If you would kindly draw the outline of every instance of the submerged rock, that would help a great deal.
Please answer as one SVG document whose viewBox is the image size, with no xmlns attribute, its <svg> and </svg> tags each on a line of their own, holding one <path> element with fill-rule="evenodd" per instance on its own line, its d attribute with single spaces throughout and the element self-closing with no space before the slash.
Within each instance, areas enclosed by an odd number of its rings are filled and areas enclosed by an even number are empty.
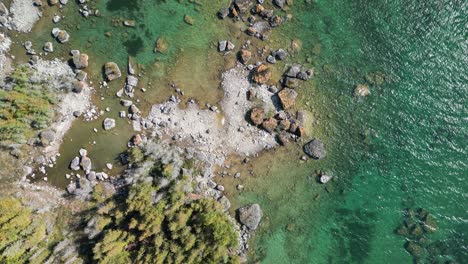
<svg viewBox="0 0 468 264">
<path fill-rule="evenodd" d="M 324 143 L 318 139 L 314 139 L 304 145 L 304 152 L 312 158 L 315 159 L 321 159 L 325 157 L 326 155 L 326 151 L 324 145 Z"/>
<path fill-rule="evenodd" d="M 367 85 L 362 84 L 358 84 L 355 89 L 354 93 L 357 97 L 358 96 L 364 97 L 369 95 L 370 93 L 369 86 Z"/>
<path fill-rule="evenodd" d="M 159 53 L 163 54 L 166 53 L 169 47 L 169 45 L 167 41 L 164 37 L 159 37 L 156 41 L 156 43 L 154 51 L 155 53 Z"/>
<path fill-rule="evenodd" d="M 121 77 L 121 72 L 118 66 L 115 62 L 108 62 L 104 65 L 104 69 L 105 75 L 108 81 L 111 81 Z"/>
<path fill-rule="evenodd" d="M 250 229 L 252 230 L 256 230 L 260 222 L 263 215 L 263 213 L 259 205 L 260 204 L 252 204 L 238 209 L 238 215 L 240 223 L 241 223 L 246 226 Z"/>
</svg>

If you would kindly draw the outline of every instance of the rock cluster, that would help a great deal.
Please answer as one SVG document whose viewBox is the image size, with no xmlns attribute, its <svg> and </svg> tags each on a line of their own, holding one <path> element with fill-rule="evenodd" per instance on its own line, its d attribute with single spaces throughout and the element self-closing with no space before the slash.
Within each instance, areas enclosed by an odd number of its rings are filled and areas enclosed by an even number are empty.
<svg viewBox="0 0 468 264">
<path fill-rule="evenodd" d="M 432 215 L 426 210 L 422 208 L 419 208 L 415 210 L 411 208 L 407 208 L 403 219 L 402 223 L 396 228 L 395 233 L 404 237 L 405 237 L 406 242 L 404 246 L 407 251 L 413 256 L 415 263 L 424 262 L 423 260 L 424 256 L 431 255 L 435 252 L 431 249 L 431 243 L 429 243 L 429 235 L 437 230 L 437 224 L 434 216 Z"/>
<path fill-rule="evenodd" d="M 69 41 L 70 35 L 64 30 L 62 30 L 58 28 L 53 28 L 52 31 L 52 35 L 56 38 L 59 43 L 65 43 Z"/>
<path fill-rule="evenodd" d="M 279 15 L 275 15 L 275 9 L 268 9 L 263 5 L 264 1 L 246 0 L 234 0 L 229 7 L 222 8 L 217 12 L 217 16 L 221 19 L 225 19 L 229 16 L 239 20 L 248 22 L 246 33 L 251 36 L 254 36 L 262 40 L 266 40 L 272 27 L 276 27 L 288 20 L 287 16 L 283 17 Z M 292 1 L 276 0 L 273 3 L 283 10 L 286 4 L 292 4 Z"/>
</svg>

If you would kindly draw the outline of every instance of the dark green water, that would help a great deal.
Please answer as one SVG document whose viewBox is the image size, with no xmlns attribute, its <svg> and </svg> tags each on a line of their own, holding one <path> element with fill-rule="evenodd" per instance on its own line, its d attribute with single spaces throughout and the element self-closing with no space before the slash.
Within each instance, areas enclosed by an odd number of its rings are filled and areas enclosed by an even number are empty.
<svg viewBox="0 0 468 264">
<path fill-rule="evenodd" d="M 317 77 L 299 89 L 301 105 L 312 113 L 310 137 L 319 137 L 326 143 L 328 158 L 317 162 L 300 163 L 301 150 L 295 145 L 258 158 L 255 176 L 241 178 L 247 190 L 238 195 L 230 195 L 234 205 L 256 202 L 261 204 L 265 214 L 261 229 L 252 243 L 252 260 L 264 263 L 410 263 L 414 260 L 404 248 L 405 239 L 392 231 L 402 222 L 404 209 L 408 207 L 423 207 L 436 217 L 438 230 L 428 237 L 433 249 L 420 259 L 425 263 L 453 260 L 468 264 L 467 160 L 468 104 L 468 74 L 466 68 L 468 57 L 468 2 L 452 0 L 406 1 L 393 0 L 353 1 L 338 0 L 334 1 L 317 0 L 310 4 L 296 0 L 292 9 L 293 21 L 275 30 L 269 45 L 275 48 L 286 46 L 293 37 L 303 42 L 302 51 L 289 60 L 315 67 Z M 229 21 L 218 21 L 214 15 L 218 8 L 227 5 L 229 1 L 203 1 L 201 5 L 181 1 L 98 1 L 102 13 L 111 17 L 132 18 L 138 20 L 135 28 L 113 27 L 110 19 L 92 19 L 82 22 L 72 37 L 72 44 L 95 56 L 96 70 L 106 61 L 113 60 L 124 66 L 128 54 L 134 56 L 138 62 L 149 65 L 159 60 L 167 64 L 182 59 L 173 75 L 186 81 L 188 88 L 193 81 L 196 85 L 190 94 L 204 98 L 216 93 L 217 86 L 206 83 L 218 81 L 204 65 L 220 64 L 219 59 L 209 59 L 218 39 L 227 37 L 236 30 L 229 29 Z M 167 55 L 153 54 L 155 39 L 160 36 L 166 36 L 171 44 Z M 325 170 L 336 177 L 324 187 L 315 181 L 314 170 Z M 365 98 L 353 97 L 354 86 L 364 82 L 370 86 L 371 95 Z M 154 87 L 156 92 L 142 100 L 157 101 L 164 87 Z M 184 13 L 192 15 L 196 22 L 193 27 L 182 23 Z M 114 98 L 103 102 L 116 108 L 119 102 Z M 107 94 L 112 94 L 119 88 L 115 85 Z M 110 39 L 103 34 L 109 31 L 113 33 Z M 80 132 L 75 127 L 71 134 Z M 78 150 L 70 149 L 71 156 Z M 82 143 L 74 143 L 77 149 Z M 193 69 L 185 64 L 196 65 Z"/>
<path fill-rule="evenodd" d="M 467 45 L 468 3 L 464 1 L 317 1 L 313 4 L 296 3 L 293 11 L 296 21 L 284 28 L 282 34 L 302 39 L 304 46 L 302 55 L 311 57 L 318 73 L 317 81 L 302 89 L 302 102 L 312 101 L 310 108 L 317 120 L 314 135 L 322 138 L 327 145 L 329 153 L 327 160 L 308 164 L 308 169 L 298 166 L 296 161 L 284 159 L 250 181 L 255 187 L 242 194 L 240 203 L 259 201 L 266 211 L 267 226 L 256 240 L 256 257 L 264 263 L 410 263 L 414 260 L 404 248 L 405 239 L 392 233 L 403 218 L 403 210 L 408 207 L 424 207 L 436 217 L 439 230 L 428 236 L 432 250 L 419 259 L 424 263 L 443 263 L 452 259 L 464 264 L 468 262 L 467 163 L 468 102 Z M 324 169 L 337 176 L 327 192 L 310 178 L 313 169 Z M 353 89 L 357 83 L 368 83 L 371 88 L 371 95 L 363 99 L 353 97 Z M 374 75 L 383 76 L 384 82 L 375 81 Z"/>
</svg>

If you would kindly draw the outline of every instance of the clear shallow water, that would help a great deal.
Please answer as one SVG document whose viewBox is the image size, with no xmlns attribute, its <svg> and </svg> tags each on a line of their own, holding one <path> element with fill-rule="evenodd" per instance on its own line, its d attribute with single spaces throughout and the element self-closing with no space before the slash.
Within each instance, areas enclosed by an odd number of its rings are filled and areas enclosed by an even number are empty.
<svg viewBox="0 0 468 264">
<path fill-rule="evenodd" d="M 273 165 L 273 169 L 249 180 L 255 186 L 241 195 L 240 203 L 259 201 L 266 211 L 267 224 L 255 243 L 257 259 L 265 263 L 412 263 L 412 257 L 404 250 L 405 239 L 392 233 L 403 219 L 403 210 L 408 207 L 424 207 L 436 217 L 439 230 L 429 237 L 434 249 L 433 259 L 424 258 L 423 263 L 452 260 L 462 263 L 468 262 L 468 215 L 466 206 L 468 186 L 466 179 L 468 175 L 466 157 L 467 131 L 468 76 L 466 71 L 468 4 L 462 1 L 316 1 L 309 5 L 298 4 L 293 8 L 296 22 L 283 29 L 287 36 L 299 37 L 304 42 L 303 55 L 311 57 L 318 71 L 317 81 L 302 89 L 302 102 L 312 101 L 311 109 L 318 122 L 312 134 L 325 140 L 329 151 L 328 160 L 306 165 L 310 170 L 294 165 L 292 160 Z M 337 177 L 328 187 L 332 190 L 314 202 L 311 195 L 324 187 L 309 180 L 313 169 L 331 170 Z M 358 82 L 371 84 L 371 95 L 363 99 L 352 97 L 353 89 Z M 385 83 L 374 86 L 369 75 L 377 72 L 384 77 Z M 271 199 L 268 188 L 273 183 L 282 195 Z M 292 193 L 286 186 L 295 186 Z"/>
</svg>

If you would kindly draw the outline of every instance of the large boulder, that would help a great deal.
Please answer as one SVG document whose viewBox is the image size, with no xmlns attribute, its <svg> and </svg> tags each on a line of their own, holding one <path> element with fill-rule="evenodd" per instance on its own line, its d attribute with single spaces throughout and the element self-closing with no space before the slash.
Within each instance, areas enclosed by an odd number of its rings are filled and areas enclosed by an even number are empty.
<svg viewBox="0 0 468 264">
<path fill-rule="evenodd" d="M 40 133 L 41 144 L 44 146 L 47 146 L 51 144 L 55 139 L 55 132 L 49 129 L 47 130 L 45 130 Z"/>
<path fill-rule="evenodd" d="M 250 229 L 252 230 L 256 230 L 260 222 L 263 215 L 263 213 L 259 205 L 257 204 L 252 204 L 238 209 L 238 215 L 240 223 L 241 223 L 246 226 Z"/>
<path fill-rule="evenodd" d="M 299 65 L 294 65 L 290 67 L 288 71 L 287 71 L 285 75 L 292 78 L 296 78 L 297 76 L 301 71 L 301 66 Z"/>
<path fill-rule="evenodd" d="M 105 130 L 109 130 L 115 127 L 116 125 L 116 123 L 115 119 L 107 118 L 105 118 L 103 122 L 103 127 Z"/>
<path fill-rule="evenodd" d="M 268 132 L 272 133 L 276 128 L 278 123 L 276 119 L 272 118 L 267 118 L 262 124 L 262 128 Z"/>
<path fill-rule="evenodd" d="M 9 15 L 9 11 L 7 7 L 1 2 L 0 3 L 0 16 L 7 16 Z"/>
<path fill-rule="evenodd" d="M 91 159 L 89 157 L 85 156 L 81 158 L 81 167 L 82 167 L 84 171 L 90 171 L 92 166 Z"/>
<path fill-rule="evenodd" d="M 85 87 L 85 83 L 82 81 L 74 81 L 72 84 L 72 92 L 77 93 L 81 93 Z"/>
<path fill-rule="evenodd" d="M 75 54 L 73 57 L 73 63 L 77 69 L 84 69 L 88 67 L 88 58 L 89 58 L 87 54 Z"/>
<path fill-rule="evenodd" d="M 259 107 L 258 107 L 251 109 L 250 115 L 249 117 L 253 124 L 258 125 L 262 124 L 263 120 L 265 116 L 264 109 Z"/>
<path fill-rule="evenodd" d="M 262 64 L 256 68 L 253 73 L 252 77 L 253 81 L 259 84 L 264 84 L 270 80 L 272 74 L 270 70 L 267 65 L 263 64 Z"/>
<path fill-rule="evenodd" d="M 278 94 L 279 99 L 283 108 L 284 109 L 288 109 L 292 108 L 295 104 L 296 99 L 298 95 L 294 90 L 287 88 L 283 88 Z"/>
<path fill-rule="evenodd" d="M 107 62 L 104 66 L 104 72 L 106 77 L 108 81 L 111 81 L 121 77 L 121 72 L 118 66 L 115 62 Z"/>
<path fill-rule="evenodd" d="M 75 170 L 75 171 L 80 170 L 80 161 L 79 157 L 75 157 L 75 159 L 74 157 L 70 163 L 70 169 Z"/>
<path fill-rule="evenodd" d="M 57 28 L 54 28 L 52 31 L 52 33 L 56 39 L 57 39 L 59 43 L 65 43 L 69 41 L 70 36 L 65 30 L 61 30 Z"/>
<path fill-rule="evenodd" d="M 325 157 L 326 156 L 326 152 L 325 147 L 323 142 L 318 139 L 314 139 L 304 145 L 304 152 L 312 158 L 315 159 L 321 159 Z"/>
</svg>

